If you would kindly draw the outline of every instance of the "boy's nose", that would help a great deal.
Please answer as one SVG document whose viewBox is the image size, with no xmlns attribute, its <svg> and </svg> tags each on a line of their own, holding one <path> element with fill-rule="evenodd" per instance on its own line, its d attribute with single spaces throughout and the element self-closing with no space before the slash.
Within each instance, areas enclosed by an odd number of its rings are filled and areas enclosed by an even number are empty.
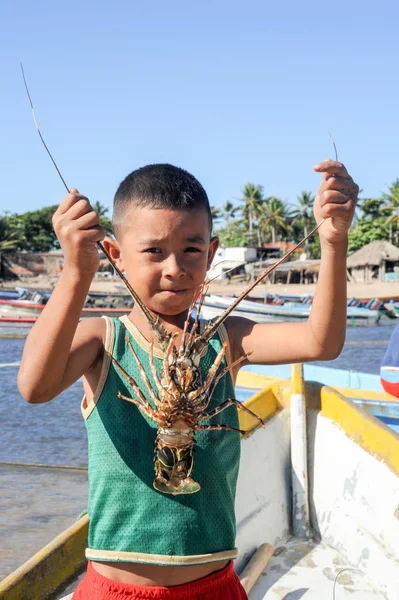
<svg viewBox="0 0 399 600">
<path fill-rule="evenodd" d="M 166 277 L 177 278 L 181 278 L 185 276 L 186 272 L 183 266 L 179 262 L 176 258 L 169 257 L 168 261 L 166 261 L 164 269 L 164 274 Z"/>
</svg>

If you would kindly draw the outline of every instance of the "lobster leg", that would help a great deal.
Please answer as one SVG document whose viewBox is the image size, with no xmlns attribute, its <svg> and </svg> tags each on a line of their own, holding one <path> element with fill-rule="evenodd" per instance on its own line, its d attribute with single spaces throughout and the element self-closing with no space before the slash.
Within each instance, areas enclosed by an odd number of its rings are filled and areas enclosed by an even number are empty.
<svg viewBox="0 0 399 600">
<path fill-rule="evenodd" d="M 128 345 L 130 351 L 134 358 L 137 365 L 139 369 L 140 374 L 148 392 L 150 396 L 156 407 L 160 407 L 160 402 L 156 396 L 149 381 L 145 371 L 136 354 L 130 341 L 126 335 L 125 340 Z"/>
<path fill-rule="evenodd" d="M 252 352 L 252 350 L 242 356 L 226 367 L 217 375 L 213 381 L 208 393 L 207 398 L 204 404 L 200 408 L 201 411 L 205 410 L 208 406 L 213 394 L 216 387 L 221 378 L 228 372 L 235 368 L 239 364 L 245 360 Z M 193 404 L 198 406 L 202 399 L 200 398 L 197 402 Z"/>
<path fill-rule="evenodd" d="M 199 417 L 199 421 L 210 418 L 220 413 L 224 410 L 229 406 L 234 405 L 241 410 L 254 417 L 264 428 L 265 426 L 261 418 L 236 399 L 230 398 L 224 402 L 220 405 L 208 413 L 202 413 Z"/>
<path fill-rule="evenodd" d="M 228 431 L 235 431 L 240 433 L 243 435 L 248 432 L 230 426 L 228 425 L 218 424 L 214 424 L 212 425 L 196 425 L 194 428 L 195 431 L 223 431 L 221 430 Z"/>
<path fill-rule="evenodd" d="M 157 424 L 158 424 L 157 415 L 156 411 L 149 406 L 148 403 L 144 404 L 133 398 L 130 398 L 125 396 L 120 392 L 118 392 L 118 398 L 124 399 L 124 400 L 134 404 L 140 411 L 142 413 L 152 420 Z"/>
<path fill-rule="evenodd" d="M 204 392 L 211 384 L 215 376 L 216 372 L 222 361 L 226 352 L 228 344 L 227 342 L 224 342 L 222 348 L 218 354 L 213 364 L 209 370 L 206 380 L 203 385 L 198 388 L 198 389 L 191 392 L 188 395 L 189 400 L 191 401 L 195 399 L 199 396 L 204 393 Z"/>
<path fill-rule="evenodd" d="M 166 382 L 168 392 L 177 397 L 179 396 L 179 391 L 177 387 L 170 374 L 169 369 L 170 365 L 174 362 L 174 355 L 173 357 L 174 349 L 174 341 L 179 334 L 181 333 L 177 332 L 171 336 L 171 337 L 164 355 L 163 364 L 163 373 L 165 384 Z M 172 361 L 169 360 L 172 358 Z"/>
<path fill-rule="evenodd" d="M 137 395 L 139 400 L 130 399 L 124 396 L 118 391 L 118 397 L 122 397 L 124 399 L 132 402 L 140 408 L 141 407 L 148 412 L 143 413 L 156 422 L 157 422 L 153 415 L 156 415 L 156 412 L 147 401 L 140 389 L 137 385 L 133 378 L 127 373 L 110 353 L 107 353 L 110 358 L 115 366 L 127 381 Z"/>
<path fill-rule="evenodd" d="M 155 382 L 156 387 L 160 398 L 164 397 L 164 398 L 169 404 L 171 403 L 169 400 L 173 401 L 173 397 L 171 393 L 162 385 L 155 367 L 153 353 L 153 343 L 151 339 L 150 346 L 149 355 L 149 359 L 150 369 Z"/>
</svg>

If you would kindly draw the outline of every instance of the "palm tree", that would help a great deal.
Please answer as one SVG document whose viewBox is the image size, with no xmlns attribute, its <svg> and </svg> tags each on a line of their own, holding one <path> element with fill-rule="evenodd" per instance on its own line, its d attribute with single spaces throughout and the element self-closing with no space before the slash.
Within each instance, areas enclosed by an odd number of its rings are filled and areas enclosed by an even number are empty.
<svg viewBox="0 0 399 600">
<path fill-rule="evenodd" d="M 109 211 L 109 208 L 105 206 L 98 201 L 96 201 L 92 206 L 93 210 L 97 213 L 100 218 L 106 216 Z"/>
<path fill-rule="evenodd" d="M 242 191 L 243 195 L 241 199 L 240 199 L 243 204 L 241 211 L 244 217 L 248 222 L 248 235 L 250 239 L 252 239 L 255 220 L 259 218 L 262 212 L 263 194 L 263 187 L 259 185 L 257 186 L 251 183 L 246 183 Z"/>
<path fill-rule="evenodd" d="M 303 226 L 304 236 L 305 237 L 308 235 L 309 227 L 312 223 L 313 213 L 313 207 L 315 198 L 311 192 L 302 191 L 300 196 L 297 196 L 299 207 L 294 209 L 292 216 L 294 217 L 294 221 L 300 221 Z M 306 241 L 306 247 L 309 243 L 309 240 Z"/>
<path fill-rule="evenodd" d="M 12 227 L 6 215 L 4 216 L 0 216 L 0 277 L 4 276 L 3 275 L 3 260 L 2 255 L 4 252 L 17 250 L 20 244 L 24 238 L 24 234 L 23 230 L 19 227 Z"/>
<path fill-rule="evenodd" d="M 0 216 L 0 251 L 12 251 L 17 249 L 24 238 L 24 233 L 22 229 L 15 227 L 11 227 L 9 220 L 6 216 Z"/>
<path fill-rule="evenodd" d="M 292 211 L 287 210 L 287 205 L 279 199 L 273 196 L 264 201 L 262 208 L 262 213 L 260 218 L 261 226 L 264 231 L 271 230 L 272 242 L 274 245 L 277 240 L 277 235 L 278 231 L 288 232 L 291 229 L 290 220 L 292 216 Z"/>
<path fill-rule="evenodd" d="M 395 224 L 396 232 L 396 244 L 398 244 L 399 215 L 399 179 L 396 179 L 393 183 L 389 188 L 389 194 L 384 193 L 383 196 L 387 203 L 386 210 L 392 214 L 386 219 L 386 224 L 389 225 L 390 237 L 389 241 L 392 243 L 392 228 Z"/>
<path fill-rule="evenodd" d="M 210 206 L 210 209 L 213 223 L 221 219 L 221 210 L 218 208 L 214 206 Z"/>
<path fill-rule="evenodd" d="M 230 218 L 234 217 L 235 213 L 240 209 L 238 207 L 234 206 L 232 202 L 228 201 L 222 206 L 221 212 L 225 220 L 226 225 L 226 229 L 229 225 Z"/>
</svg>

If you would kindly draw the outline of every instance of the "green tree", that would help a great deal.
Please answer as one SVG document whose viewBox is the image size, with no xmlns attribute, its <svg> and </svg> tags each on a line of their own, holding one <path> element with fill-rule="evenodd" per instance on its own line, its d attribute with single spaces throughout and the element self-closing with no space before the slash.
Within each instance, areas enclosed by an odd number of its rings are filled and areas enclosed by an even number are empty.
<svg viewBox="0 0 399 600">
<path fill-rule="evenodd" d="M 302 191 L 300 195 L 301 196 L 297 196 L 298 203 L 298 207 L 293 210 L 292 214 L 294 221 L 299 223 L 303 229 L 303 237 L 307 236 L 309 231 L 314 223 L 313 208 L 315 198 L 311 192 Z M 305 245 L 307 249 L 309 245 L 309 240 L 307 240 Z"/>
<path fill-rule="evenodd" d="M 112 221 L 108 217 L 109 208 L 102 204 L 97 200 L 92 206 L 93 210 L 99 215 L 100 219 L 100 223 L 105 231 L 106 235 L 110 236 L 113 235 L 113 228 Z"/>
<path fill-rule="evenodd" d="M 245 220 L 248 224 L 248 230 L 247 234 L 251 242 L 253 241 L 254 229 L 257 221 L 262 213 L 263 193 L 263 187 L 259 185 L 257 186 L 251 183 L 246 183 L 242 191 L 242 196 L 240 200 L 243 204 L 241 212 Z"/>
<path fill-rule="evenodd" d="M 387 223 L 387 217 L 389 214 L 384 198 L 366 198 L 360 200 L 358 205 L 361 215 L 354 226 L 350 229 L 348 238 L 349 240 L 348 251 L 352 252 L 361 248 L 372 241 L 379 240 L 387 240 L 389 237 L 389 226 Z"/>
<path fill-rule="evenodd" d="M 362 199 L 358 202 L 358 206 L 361 212 L 361 218 L 371 220 L 373 221 L 378 218 L 383 214 L 388 214 L 387 211 L 386 204 L 383 198 L 366 198 Z"/>
<path fill-rule="evenodd" d="M 46 252 L 55 248 L 59 248 L 59 244 L 52 226 L 52 217 L 58 205 L 55 205 L 32 211 L 27 212 L 19 215 L 15 214 L 9 216 L 9 223 L 12 230 L 23 231 L 23 236 L 19 243 L 17 249 L 36 252 Z"/>
<path fill-rule="evenodd" d="M 292 231 L 291 223 L 292 211 L 290 211 L 285 203 L 276 197 L 272 196 L 264 201 L 262 205 L 262 211 L 260 217 L 260 222 L 262 231 L 266 232 L 270 231 L 271 235 L 271 240 L 274 245 L 277 241 L 278 233 L 282 233 L 286 234 L 290 231 Z"/>
<path fill-rule="evenodd" d="M 389 236 L 388 228 L 383 219 L 380 218 L 379 220 L 374 222 L 364 219 L 360 219 L 354 228 L 349 231 L 348 241 L 348 251 L 353 252 L 363 247 L 372 241 L 379 240 L 387 240 Z"/>
<path fill-rule="evenodd" d="M 23 241 L 24 232 L 22 228 L 13 226 L 12 221 L 12 216 L 5 214 L 7 215 L 0 216 L 0 252 L 4 252 L 17 250 L 19 246 Z"/>
<path fill-rule="evenodd" d="M 392 233 L 395 229 L 395 237 L 396 245 L 398 245 L 399 217 L 399 179 L 396 179 L 393 183 L 389 188 L 389 194 L 383 194 L 383 197 L 387 204 L 386 209 L 389 214 L 386 220 L 386 224 L 388 225 L 389 229 L 389 241 L 392 242 Z"/>
<path fill-rule="evenodd" d="M 226 228 L 228 228 L 230 223 L 230 219 L 233 218 L 239 209 L 239 208 L 229 201 L 227 201 L 222 207 L 221 211 L 224 218 L 226 224 Z"/>
<path fill-rule="evenodd" d="M 218 207 L 212 206 L 210 206 L 212 220 L 215 224 L 218 220 L 220 220 L 222 216 L 221 211 Z"/>
<path fill-rule="evenodd" d="M 243 247 L 247 245 L 248 241 L 247 228 L 244 222 L 237 221 L 232 221 L 228 226 L 216 230 L 215 235 L 219 237 L 221 247 Z"/>
</svg>

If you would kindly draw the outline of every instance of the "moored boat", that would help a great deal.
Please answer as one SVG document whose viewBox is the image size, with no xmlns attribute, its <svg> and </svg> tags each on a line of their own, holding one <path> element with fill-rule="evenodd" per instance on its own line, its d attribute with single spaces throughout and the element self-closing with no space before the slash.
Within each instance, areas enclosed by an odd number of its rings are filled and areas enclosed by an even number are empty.
<svg viewBox="0 0 399 600">
<path fill-rule="evenodd" d="M 259 547 L 266 543 L 274 547 L 273 555 L 249 593 L 250 600 L 270 600 L 294 598 L 309 600 L 346 597 L 355 600 L 387 599 L 394 600 L 397 596 L 399 541 L 398 497 L 399 481 L 399 436 L 379 420 L 334 389 L 316 382 L 304 382 L 301 365 L 294 365 L 291 381 L 245 369 L 240 372 L 238 382 L 252 397 L 245 403 L 265 421 L 265 429 L 259 428 L 250 415 L 240 414 L 240 426 L 250 432 L 242 439 L 242 455 L 236 505 L 239 556 L 236 562 L 236 570 L 240 573 Z M 83 568 L 88 519 L 87 515 L 0 584 L 0 597 L 29 599 L 47 597 Z M 380 400 L 389 404 L 393 417 L 399 421 L 399 403 L 387 394 Z M 358 390 L 368 402 L 380 393 Z"/>
<path fill-rule="evenodd" d="M 259 323 L 283 321 L 300 321 L 308 318 L 311 310 L 311 303 L 296 303 L 296 302 L 277 304 L 271 304 L 267 303 L 263 304 L 249 300 L 244 300 L 233 310 L 232 315 L 245 317 L 253 320 Z M 233 303 L 236 298 L 235 297 L 211 295 L 206 295 L 201 311 L 204 318 L 210 319 L 220 315 L 223 311 Z M 347 320 L 348 324 L 363 324 L 368 325 L 378 323 L 382 315 L 381 311 L 357 307 L 347 307 Z"/>
<path fill-rule="evenodd" d="M 40 315 L 51 295 L 51 292 L 19 288 L 21 293 L 18 299 L 6 300 L 0 300 L 0 318 L 3 319 L 35 319 Z M 121 296 L 117 300 L 107 301 L 107 296 L 103 295 L 89 295 L 82 311 L 82 318 L 96 317 L 101 316 L 121 316 L 130 312 L 132 302 L 127 300 L 125 296 Z M 5 323 L 2 319 L 0 323 Z"/>
</svg>

